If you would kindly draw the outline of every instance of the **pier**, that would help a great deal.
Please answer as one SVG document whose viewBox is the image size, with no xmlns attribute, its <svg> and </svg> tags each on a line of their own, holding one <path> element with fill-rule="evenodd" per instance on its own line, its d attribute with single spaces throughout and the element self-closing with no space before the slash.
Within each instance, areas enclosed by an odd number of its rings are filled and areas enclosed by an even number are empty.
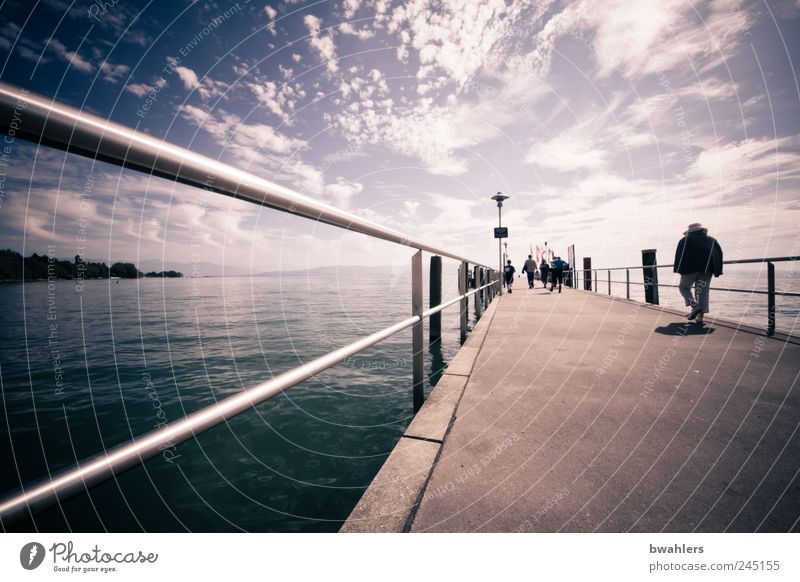
<svg viewBox="0 0 800 582">
<path fill-rule="evenodd" d="M 796 387 L 800 370 L 800 341 L 791 337 L 768 338 L 763 331 L 709 318 L 704 326 L 687 322 L 683 312 L 567 288 L 561 294 L 518 287 L 516 291 L 493 302 L 343 527 L 341 531 L 482 532 L 712 532 L 797 531 L 800 518 L 800 396 Z"/>
<path fill-rule="evenodd" d="M 612 269 L 606 269 L 609 297 L 597 295 L 597 268 L 570 272 L 568 278 L 586 291 L 565 287 L 562 294 L 519 286 L 516 294 L 503 294 L 496 267 L 383 226 L 199 154 L 7 84 L 0 84 L 0 129 L 32 142 L 215 193 L 410 248 L 411 290 L 409 316 L 246 389 L 236 391 L 198 411 L 122 443 L 115 443 L 72 467 L 11 492 L 0 503 L 0 525 L 5 530 L 159 455 L 164 445 L 179 446 L 402 331 L 411 329 L 412 382 L 407 391 L 416 415 L 341 529 L 346 532 L 410 532 L 797 531 L 800 520 L 800 440 L 797 435 L 800 404 L 796 388 L 800 364 L 800 340 L 774 332 L 775 295 L 799 295 L 775 290 L 773 261 L 795 261 L 797 257 L 728 261 L 769 263 L 768 323 L 762 330 L 710 318 L 704 326 L 686 322 L 685 314 L 657 306 L 658 279 L 654 253 L 647 251 L 645 286 L 651 305 L 611 297 Z M 458 305 L 461 348 L 426 400 L 424 357 L 426 320 L 430 344 L 441 340 L 441 311 Z M 442 299 L 442 258 L 458 262 L 458 295 Z M 423 253 L 429 254 L 429 305 L 423 305 Z M 15 107 L 26 110 L 21 124 L 9 125 Z M 468 334 L 468 307 L 480 318 Z M 630 267 L 625 267 L 626 281 L 630 297 Z"/>
</svg>

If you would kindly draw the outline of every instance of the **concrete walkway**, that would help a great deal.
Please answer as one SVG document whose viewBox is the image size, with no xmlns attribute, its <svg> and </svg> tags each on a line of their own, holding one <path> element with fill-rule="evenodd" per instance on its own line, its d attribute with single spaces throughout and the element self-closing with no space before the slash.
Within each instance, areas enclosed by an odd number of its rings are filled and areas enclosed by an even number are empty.
<svg viewBox="0 0 800 582">
<path fill-rule="evenodd" d="M 800 346 L 713 321 L 702 327 L 691 324 L 675 312 L 570 289 L 559 295 L 518 285 L 517 291 L 494 302 L 461 393 L 430 470 L 394 468 L 405 475 L 413 474 L 420 488 L 408 510 L 402 531 L 590 532 L 661 531 L 800 531 L 800 388 Z M 374 491 L 368 508 L 360 503 L 344 530 L 353 532 L 386 509 Z M 388 491 L 394 482 L 391 478 L 383 484 Z"/>
</svg>

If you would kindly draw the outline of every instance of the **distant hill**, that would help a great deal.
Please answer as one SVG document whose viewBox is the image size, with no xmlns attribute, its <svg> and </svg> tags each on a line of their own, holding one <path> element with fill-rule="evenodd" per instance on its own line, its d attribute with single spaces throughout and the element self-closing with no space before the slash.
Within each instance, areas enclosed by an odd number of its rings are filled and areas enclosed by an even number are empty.
<svg viewBox="0 0 800 582">
<path fill-rule="evenodd" d="M 296 270 L 268 271 L 255 274 L 253 276 L 306 276 L 333 277 L 345 275 L 350 276 L 384 274 L 391 274 L 394 268 L 388 265 L 371 267 L 356 265 L 344 265 L 342 266 L 325 266 L 308 269 Z"/>
</svg>

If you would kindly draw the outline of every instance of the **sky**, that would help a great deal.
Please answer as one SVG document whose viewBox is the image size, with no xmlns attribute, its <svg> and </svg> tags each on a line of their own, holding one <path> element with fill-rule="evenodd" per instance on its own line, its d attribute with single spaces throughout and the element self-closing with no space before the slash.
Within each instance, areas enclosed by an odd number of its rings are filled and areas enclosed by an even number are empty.
<svg viewBox="0 0 800 582">
<path fill-rule="evenodd" d="M 520 263 L 532 247 L 546 243 L 560 256 L 574 243 L 578 259 L 591 256 L 595 267 L 641 264 L 641 249 L 656 248 L 660 263 L 671 263 L 675 245 L 689 223 L 702 222 L 723 246 L 726 259 L 798 254 L 800 247 L 800 89 L 794 64 L 800 64 L 800 0 L 745 1 L 629 0 L 553 1 L 380 0 L 235 2 L 24 0 L 0 4 L 0 79 L 193 150 L 430 243 L 492 265 L 497 262 L 497 209 L 490 197 L 500 190 L 509 197 L 503 209 L 510 257 Z M 131 260 L 150 265 L 224 265 L 228 274 L 334 265 L 408 265 L 410 249 L 99 162 L 16 140 L 0 171 L 0 246 L 17 250 L 110 261 Z"/>
</svg>

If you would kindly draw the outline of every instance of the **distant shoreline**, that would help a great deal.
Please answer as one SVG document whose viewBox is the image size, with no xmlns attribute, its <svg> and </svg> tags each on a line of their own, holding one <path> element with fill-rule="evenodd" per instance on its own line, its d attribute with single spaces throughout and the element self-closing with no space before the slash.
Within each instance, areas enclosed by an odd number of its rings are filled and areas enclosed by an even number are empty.
<svg viewBox="0 0 800 582">
<path fill-rule="evenodd" d="M 73 261 L 59 259 L 52 255 L 40 255 L 34 253 L 28 257 L 24 257 L 19 253 L 10 249 L 0 250 L 0 282 L 25 282 L 67 280 L 77 281 L 78 286 L 88 280 L 109 280 L 151 278 L 182 278 L 183 274 L 175 270 L 142 272 L 133 263 L 125 262 L 116 262 L 109 267 L 104 263 L 88 262 L 79 255 L 75 256 Z"/>
</svg>

